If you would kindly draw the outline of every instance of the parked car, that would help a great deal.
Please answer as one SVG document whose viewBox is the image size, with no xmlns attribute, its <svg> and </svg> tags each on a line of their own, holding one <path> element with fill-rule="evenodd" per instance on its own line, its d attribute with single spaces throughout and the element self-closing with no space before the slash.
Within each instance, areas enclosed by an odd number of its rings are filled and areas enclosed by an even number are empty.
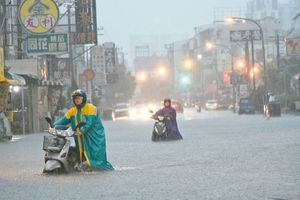
<svg viewBox="0 0 300 200">
<path fill-rule="evenodd" d="M 218 108 L 218 104 L 217 100 L 208 100 L 205 105 L 205 109 L 208 110 L 217 110 Z"/>
<path fill-rule="evenodd" d="M 240 115 L 245 113 L 246 114 L 254 114 L 255 112 L 255 107 L 251 102 L 249 98 L 241 98 L 239 102 L 239 106 L 238 113 Z"/>
<path fill-rule="evenodd" d="M 119 103 L 117 104 L 116 105 L 114 111 L 114 117 L 115 119 L 121 117 L 129 117 L 129 107 L 127 103 Z"/>
</svg>

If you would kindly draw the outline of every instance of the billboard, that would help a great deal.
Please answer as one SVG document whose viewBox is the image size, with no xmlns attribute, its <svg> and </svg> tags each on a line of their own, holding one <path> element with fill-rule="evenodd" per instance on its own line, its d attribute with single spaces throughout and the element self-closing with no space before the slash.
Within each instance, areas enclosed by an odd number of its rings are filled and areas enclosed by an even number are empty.
<svg viewBox="0 0 300 200">
<path fill-rule="evenodd" d="M 231 42 L 235 42 L 248 41 L 252 39 L 255 41 L 257 41 L 262 40 L 262 36 L 260 32 L 260 30 L 237 30 L 235 31 L 230 31 L 230 40 Z"/>
</svg>

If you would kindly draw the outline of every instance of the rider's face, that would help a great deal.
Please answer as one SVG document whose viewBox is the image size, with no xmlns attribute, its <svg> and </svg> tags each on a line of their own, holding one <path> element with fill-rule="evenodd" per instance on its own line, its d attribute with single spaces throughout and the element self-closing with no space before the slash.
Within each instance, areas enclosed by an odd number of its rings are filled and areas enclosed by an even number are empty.
<svg viewBox="0 0 300 200">
<path fill-rule="evenodd" d="M 165 107 L 169 107 L 170 106 L 170 102 L 168 101 L 167 101 L 164 103 Z"/>
<path fill-rule="evenodd" d="M 75 105 L 78 106 L 82 104 L 83 102 L 83 97 L 76 97 L 74 101 Z"/>
</svg>

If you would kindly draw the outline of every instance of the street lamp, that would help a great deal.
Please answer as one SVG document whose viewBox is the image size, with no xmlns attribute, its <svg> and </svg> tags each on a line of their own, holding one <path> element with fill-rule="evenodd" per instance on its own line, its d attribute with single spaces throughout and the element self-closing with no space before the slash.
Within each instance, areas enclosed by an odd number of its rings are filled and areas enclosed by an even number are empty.
<svg viewBox="0 0 300 200">
<path fill-rule="evenodd" d="M 214 44 L 210 42 L 206 42 L 205 46 L 206 50 L 210 50 L 214 48 Z"/>
<path fill-rule="evenodd" d="M 194 64 L 192 60 L 191 59 L 187 59 L 184 61 L 184 65 L 185 69 L 190 70 L 192 70 Z"/>
<path fill-rule="evenodd" d="M 159 68 L 157 68 L 157 74 L 161 77 L 163 78 L 166 77 L 167 73 L 167 70 L 165 66 L 159 66 Z"/>
<path fill-rule="evenodd" d="M 262 41 L 263 61 L 264 77 L 264 81 L 265 89 L 267 92 L 267 87 L 266 66 L 265 47 L 264 40 L 263 30 L 260 24 L 256 21 L 252 19 L 239 17 L 230 17 L 226 18 L 226 20 L 228 23 L 233 23 L 234 20 L 242 20 L 243 23 L 245 23 L 245 21 L 249 21 L 253 23 L 259 28 L 262 39 Z"/>
<path fill-rule="evenodd" d="M 239 62 L 238 60 L 238 67 L 241 69 L 243 69 L 245 66 L 244 62 L 240 60 Z"/>
<path fill-rule="evenodd" d="M 181 84 L 184 85 L 190 85 L 191 83 L 191 78 L 187 75 L 183 75 L 180 80 Z"/>
<path fill-rule="evenodd" d="M 137 80 L 141 83 L 145 82 L 147 79 L 147 77 L 145 73 L 143 72 L 141 72 L 137 74 Z"/>
<path fill-rule="evenodd" d="M 202 56 L 203 58 L 202 54 L 198 54 L 197 57 L 197 58 L 199 61 L 202 60 Z"/>
</svg>

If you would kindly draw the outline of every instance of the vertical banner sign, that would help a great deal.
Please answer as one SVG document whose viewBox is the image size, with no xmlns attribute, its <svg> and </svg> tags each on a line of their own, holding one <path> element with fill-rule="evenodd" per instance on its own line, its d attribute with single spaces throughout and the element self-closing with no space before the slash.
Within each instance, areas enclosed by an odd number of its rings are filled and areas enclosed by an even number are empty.
<svg viewBox="0 0 300 200">
<path fill-rule="evenodd" d="M 32 34 L 44 34 L 49 32 L 54 28 L 57 23 L 59 19 L 59 10 L 54 0 L 24 0 L 20 6 L 18 11 L 19 21 L 23 28 L 28 32 Z"/>
<path fill-rule="evenodd" d="M 94 0 L 78 0 L 75 2 L 76 8 L 75 16 L 76 22 L 76 32 L 74 32 L 70 33 L 70 43 L 73 44 L 97 44 L 97 32 L 96 11 L 96 1 Z"/>
<path fill-rule="evenodd" d="M 0 48 L 0 82 L 5 80 L 4 73 L 4 50 L 1 46 Z"/>
<path fill-rule="evenodd" d="M 115 59 L 116 61 L 115 54 L 115 44 L 113 43 L 105 43 L 104 48 L 105 46 L 105 61 L 106 71 L 107 73 L 111 73 L 115 72 Z"/>
<path fill-rule="evenodd" d="M 69 59 L 67 58 L 56 58 L 53 67 L 53 75 L 54 81 L 59 81 L 65 86 L 71 86 L 70 67 Z"/>
<path fill-rule="evenodd" d="M 4 48 L 3 50 L 4 44 L 4 33 L 3 35 L 4 27 L 3 29 L 4 24 L 4 20 L 5 12 L 4 13 L 5 0 L 3 3 L 1 0 L 0 7 L 0 82 L 5 80 L 4 73 Z M 3 93 L 2 93 L 0 94 L 5 94 Z"/>
</svg>

